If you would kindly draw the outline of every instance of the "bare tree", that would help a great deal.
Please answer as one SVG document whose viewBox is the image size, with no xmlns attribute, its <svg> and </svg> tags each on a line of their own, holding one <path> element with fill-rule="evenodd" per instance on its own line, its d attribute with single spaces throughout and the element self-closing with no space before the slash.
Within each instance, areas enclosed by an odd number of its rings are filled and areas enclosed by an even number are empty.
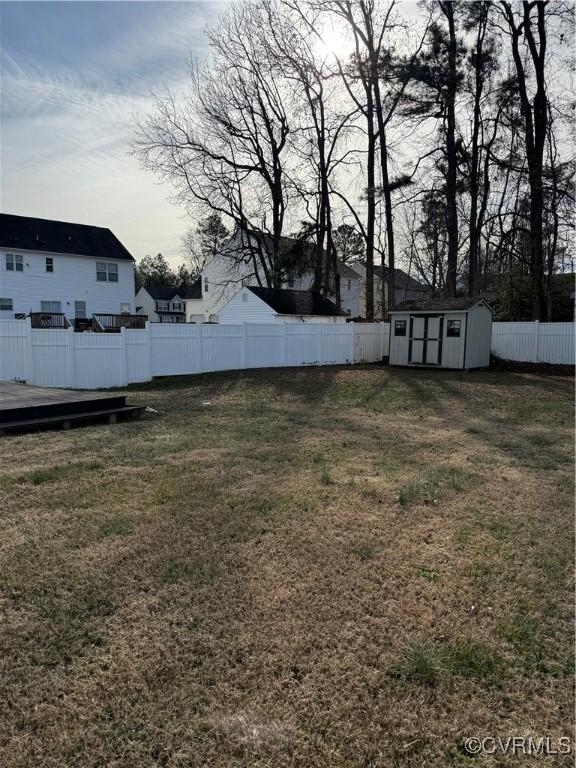
<svg viewBox="0 0 576 768">
<path fill-rule="evenodd" d="M 241 259 L 249 258 L 253 263 L 258 280 L 272 287 L 281 283 L 280 242 L 287 200 L 284 175 L 289 124 L 281 93 L 272 75 L 273 67 L 266 49 L 262 47 L 258 32 L 262 24 L 261 9 L 249 3 L 232 6 L 209 35 L 212 57 L 210 64 L 202 68 L 192 65 L 190 69 L 190 88 L 186 102 L 180 106 L 172 94 L 157 100 L 155 113 L 141 125 L 135 148 L 143 164 L 174 184 L 179 202 L 189 206 L 196 204 L 232 219 L 240 233 L 252 232 L 252 236 L 243 236 L 246 248 L 233 251 Z M 272 244 L 262 242 L 257 233 L 268 233 Z"/>
</svg>

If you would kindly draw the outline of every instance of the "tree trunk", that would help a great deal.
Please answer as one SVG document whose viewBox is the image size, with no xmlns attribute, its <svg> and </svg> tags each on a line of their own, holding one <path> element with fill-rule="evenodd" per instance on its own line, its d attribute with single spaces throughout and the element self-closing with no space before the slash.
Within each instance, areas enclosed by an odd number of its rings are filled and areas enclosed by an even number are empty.
<svg viewBox="0 0 576 768">
<path fill-rule="evenodd" d="M 475 61 L 475 78 L 472 139 L 472 151 L 470 181 L 470 195 L 471 203 L 469 231 L 468 296 L 476 296 L 479 291 L 479 259 L 480 227 L 478 219 L 479 165 L 479 157 L 480 153 L 479 142 L 481 119 L 481 101 L 484 85 L 483 70 L 483 45 L 486 28 L 488 10 L 484 3 L 482 18 L 479 24 L 476 42 Z"/>
<path fill-rule="evenodd" d="M 447 20 L 449 32 L 448 63 L 448 72 L 446 102 L 446 157 L 447 163 L 446 186 L 446 223 L 448 242 L 446 285 L 447 296 L 456 296 L 457 261 L 458 257 L 458 225 L 457 202 L 457 156 L 455 136 L 456 126 L 457 55 L 457 43 L 454 18 L 453 2 L 441 2 L 440 6 Z"/>
<path fill-rule="evenodd" d="M 510 30 L 513 58 L 515 63 L 522 111 L 524 117 L 525 143 L 530 193 L 530 269 L 532 288 L 532 318 L 539 321 L 545 316 L 546 308 L 543 233 L 543 213 L 544 209 L 543 178 L 542 174 L 544 149 L 548 125 L 548 103 L 545 85 L 545 64 L 546 48 L 545 7 L 548 1 L 523 2 L 523 22 L 517 26 L 510 2 L 501 1 Z M 522 32 L 527 42 L 536 80 L 536 90 L 532 104 L 528 94 L 524 61 L 519 49 L 519 39 Z M 538 18 L 537 24 L 539 44 L 535 40 L 532 26 L 531 11 L 536 6 Z"/>
</svg>

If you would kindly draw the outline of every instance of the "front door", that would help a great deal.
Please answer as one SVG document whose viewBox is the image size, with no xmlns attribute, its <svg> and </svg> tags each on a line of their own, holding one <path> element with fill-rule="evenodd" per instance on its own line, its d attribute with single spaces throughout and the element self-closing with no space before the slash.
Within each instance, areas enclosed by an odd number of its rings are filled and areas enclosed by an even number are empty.
<svg viewBox="0 0 576 768">
<path fill-rule="evenodd" d="M 441 365 L 443 319 L 443 315 L 415 315 L 410 317 L 409 358 L 408 363 L 418 365 Z"/>
</svg>

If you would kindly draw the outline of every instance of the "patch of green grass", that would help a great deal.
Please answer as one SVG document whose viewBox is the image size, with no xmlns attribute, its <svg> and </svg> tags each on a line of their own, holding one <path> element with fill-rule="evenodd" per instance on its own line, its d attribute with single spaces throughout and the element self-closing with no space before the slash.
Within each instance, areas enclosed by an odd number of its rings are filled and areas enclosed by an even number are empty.
<svg viewBox="0 0 576 768">
<path fill-rule="evenodd" d="M 510 521 L 504 518 L 494 518 L 479 522 L 479 526 L 490 533 L 496 540 L 503 541 L 509 538 L 514 529 L 514 527 Z"/>
<path fill-rule="evenodd" d="M 37 469 L 19 476 L 16 480 L 20 483 L 29 483 L 33 485 L 39 485 L 44 483 L 55 482 L 62 479 L 74 477 L 84 473 L 94 472 L 102 469 L 103 465 L 99 462 L 79 462 L 68 464 L 55 466 L 43 469 Z"/>
<path fill-rule="evenodd" d="M 506 672 L 505 660 L 495 651 L 485 644 L 468 639 L 464 639 L 444 645 L 426 642 L 416 642 L 404 648 L 399 663 L 390 671 L 393 676 L 404 680 L 430 686 L 436 685 L 443 677 L 456 676 L 488 682 L 498 682 Z"/>
<path fill-rule="evenodd" d="M 365 542 L 356 545 L 353 549 L 353 553 L 362 561 L 365 561 L 374 558 L 377 553 L 377 547 L 373 543 Z"/>
<path fill-rule="evenodd" d="M 472 475 L 459 467 L 445 467 L 432 468 L 425 472 L 424 477 L 406 484 L 400 491 L 398 499 L 401 505 L 406 506 L 416 502 L 434 505 L 438 503 L 446 491 L 462 491 L 472 482 Z"/>
<path fill-rule="evenodd" d="M 397 665 L 390 670 L 391 675 L 400 679 L 428 686 L 434 686 L 438 682 L 441 672 L 441 663 L 437 649 L 433 645 L 417 642 L 406 647 L 402 653 L 401 659 Z"/>
<path fill-rule="evenodd" d="M 450 644 L 446 649 L 444 655 L 444 667 L 452 674 L 468 678 L 496 681 L 504 675 L 506 668 L 505 662 L 501 655 L 485 644 L 466 639 Z"/>
<path fill-rule="evenodd" d="M 216 562 L 213 558 L 203 558 L 199 556 L 181 557 L 172 556 L 166 559 L 162 564 L 160 577 L 163 582 L 170 584 L 181 582 L 185 582 L 195 587 L 207 586 L 213 583 L 218 574 L 218 570 Z"/>
<path fill-rule="evenodd" d="M 428 580 L 433 582 L 437 581 L 440 577 L 439 571 L 432 569 L 422 565 L 417 568 L 418 575 Z"/>
<path fill-rule="evenodd" d="M 319 477 L 321 484 L 326 485 L 332 485 L 334 482 L 332 475 L 330 466 L 327 464 L 322 464 L 320 470 Z"/>
<path fill-rule="evenodd" d="M 104 538 L 114 536 L 123 536 L 133 532 L 136 526 L 136 522 L 131 516 L 119 513 L 116 513 L 102 521 L 98 527 L 98 533 L 100 538 Z"/>
<path fill-rule="evenodd" d="M 486 592 L 490 587 L 494 574 L 494 570 L 493 565 L 487 562 L 478 560 L 471 563 L 464 569 L 464 575 L 472 580 L 477 591 Z"/>
</svg>

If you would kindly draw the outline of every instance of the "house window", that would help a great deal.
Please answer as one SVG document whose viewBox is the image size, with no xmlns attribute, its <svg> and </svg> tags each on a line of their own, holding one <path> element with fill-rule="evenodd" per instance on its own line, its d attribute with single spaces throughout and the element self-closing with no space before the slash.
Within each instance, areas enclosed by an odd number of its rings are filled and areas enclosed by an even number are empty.
<svg viewBox="0 0 576 768">
<path fill-rule="evenodd" d="M 173 302 L 172 305 L 172 309 L 175 311 L 182 311 L 182 303 L 180 302 Z"/>
<path fill-rule="evenodd" d="M 46 272 L 50 273 L 54 272 L 54 262 L 53 257 L 46 257 L 45 262 L 45 266 Z"/>
<path fill-rule="evenodd" d="M 86 301 L 75 301 L 75 318 L 80 319 L 86 319 Z"/>
<path fill-rule="evenodd" d="M 347 284 L 347 288 L 349 292 L 351 289 L 351 279 L 348 279 Z"/>
<path fill-rule="evenodd" d="M 0 311 L 13 311 L 13 300 L 10 298 L 0 298 Z"/>
<path fill-rule="evenodd" d="M 102 262 L 97 262 L 96 267 L 97 281 L 104 282 L 118 282 L 118 266 L 116 263 Z"/>
<path fill-rule="evenodd" d="M 41 301 L 41 313 L 61 313 L 61 302 L 57 301 Z"/>
<path fill-rule="evenodd" d="M 165 312 L 170 311 L 170 302 L 168 301 L 156 301 L 155 303 L 156 309 L 157 311 L 161 311 Z"/>
<path fill-rule="evenodd" d="M 395 325 L 394 332 L 395 336 L 406 336 L 406 320 L 396 320 Z"/>
<path fill-rule="evenodd" d="M 460 337 L 461 329 L 461 320 L 451 320 L 449 319 L 447 323 L 447 337 Z"/>
<path fill-rule="evenodd" d="M 207 293 L 209 289 L 209 282 L 207 278 L 205 278 L 204 281 L 204 292 L 206 292 Z"/>
<path fill-rule="evenodd" d="M 23 255 L 7 254 L 5 255 L 6 262 L 6 271 L 12 271 L 23 272 Z"/>
</svg>

